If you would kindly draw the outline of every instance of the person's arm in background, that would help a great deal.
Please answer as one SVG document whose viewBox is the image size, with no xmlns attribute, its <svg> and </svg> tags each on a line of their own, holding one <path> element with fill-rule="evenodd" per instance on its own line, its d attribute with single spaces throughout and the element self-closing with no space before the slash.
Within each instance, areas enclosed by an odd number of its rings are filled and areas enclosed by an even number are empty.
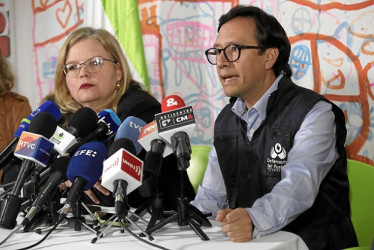
<svg viewBox="0 0 374 250">
<path fill-rule="evenodd" d="M 11 97 L 12 95 L 11 107 L 5 107 L 6 109 L 8 108 L 10 109 L 5 111 L 6 116 L 2 119 L 10 119 L 5 123 L 10 125 L 6 126 L 7 130 L 1 132 L 9 134 L 5 135 L 1 145 L 0 154 L 6 146 L 13 140 L 14 134 L 19 127 L 23 119 L 32 113 L 32 110 L 28 100 L 26 97 L 19 95 L 15 93 L 10 93 Z M 0 168 L 0 184 L 6 184 L 16 180 L 19 170 L 19 161 L 15 159 L 16 160 L 12 160 Z M 9 187 L 7 184 L 4 189 L 8 189 Z"/>
<path fill-rule="evenodd" d="M 17 103 L 16 107 L 11 107 L 17 109 L 14 113 L 12 117 L 13 119 L 12 123 L 13 125 L 12 130 L 13 134 L 19 127 L 23 119 L 25 118 L 32 113 L 32 110 L 28 100 L 26 97 L 20 96 L 18 94 L 17 98 L 21 100 Z"/>
</svg>

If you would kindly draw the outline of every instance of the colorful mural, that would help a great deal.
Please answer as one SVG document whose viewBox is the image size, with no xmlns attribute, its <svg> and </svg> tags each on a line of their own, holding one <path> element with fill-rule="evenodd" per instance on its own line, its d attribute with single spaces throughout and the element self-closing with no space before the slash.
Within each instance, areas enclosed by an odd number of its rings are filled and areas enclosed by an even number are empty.
<svg viewBox="0 0 374 250">
<path fill-rule="evenodd" d="M 161 101 L 170 94 L 179 94 L 185 101 L 186 105 L 192 105 L 197 121 L 197 126 L 191 138 L 192 144 L 211 144 L 214 121 L 219 112 L 228 100 L 224 94 L 217 77 L 215 68 L 206 61 L 204 51 L 212 46 L 215 40 L 219 17 L 233 6 L 239 4 L 251 4 L 260 7 L 277 18 L 286 30 L 292 45 L 290 62 L 293 72 L 293 80 L 298 84 L 320 93 L 338 105 L 345 113 L 348 133 L 346 143 L 348 157 L 374 165 L 374 47 L 374 4 L 374 0 L 347 0 L 343 1 L 321 0 L 310 1 L 306 0 L 251 0 L 166 1 L 138 0 L 138 4 L 151 92 Z M 38 90 L 41 97 L 53 89 L 53 79 L 57 54 L 66 34 L 82 24 L 85 11 L 92 2 L 87 0 L 41 1 L 33 0 L 33 38 Z"/>
</svg>

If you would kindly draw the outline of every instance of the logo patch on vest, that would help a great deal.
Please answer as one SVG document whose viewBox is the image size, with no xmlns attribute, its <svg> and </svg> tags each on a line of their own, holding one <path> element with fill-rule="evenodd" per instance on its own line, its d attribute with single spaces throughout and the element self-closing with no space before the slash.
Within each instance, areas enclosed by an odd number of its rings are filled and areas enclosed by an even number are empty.
<svg viewBox="0 0 374 250">
<path fill-rule="evenodd" d="M 267 170 L 270 172 L 280 172 L 282 167 L 287 163 L 287 158 L 286 160 L 287 154 L 287 153 L 280 143 L 277 143 L 271 148 L 270 153 L 270 157 L 267 158 Z"/>
</svg>

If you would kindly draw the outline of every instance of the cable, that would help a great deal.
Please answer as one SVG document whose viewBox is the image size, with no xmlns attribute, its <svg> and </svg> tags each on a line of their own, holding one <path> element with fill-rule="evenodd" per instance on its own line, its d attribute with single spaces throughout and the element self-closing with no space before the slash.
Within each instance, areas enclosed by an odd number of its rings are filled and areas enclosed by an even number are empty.
<svg viewBox="0 0 374 250">
<path fill-rule="evenodd" d="M 38 245 L 44 241 L 57 227 L 64 219 L 60 220 L 48 231 L 48 232 L 41 240 L 30 246 L 23 248 L 17 249 L 19 250 L 23 250 L 32 248 Z"/>
<path fill-rule="evenodd" d="M 8 189 L 10 190 L 4 191 L 4 192 L 0 194 L 0 198 L 2 198 L 9 194 L 11 191 L 12 193 L 12 189 Z M 3 188 L 6 184 L 2 186 Z M 13 183 L 15 182 L 11 183 L 11 184 L 15 184 Z"/>
<path fill-rule="evenodd" d="M 136 238 L 145 243 L 157 248 L 165 250 L 170 250 L 170 249 L 162 247 L 162 246 L 155 244 L 145 240 L 137 235 L 127 228 L 127 227 L 123 222 L 122 220 L 118 220 L 123 228 L 131 235 Z"/>
</svg>

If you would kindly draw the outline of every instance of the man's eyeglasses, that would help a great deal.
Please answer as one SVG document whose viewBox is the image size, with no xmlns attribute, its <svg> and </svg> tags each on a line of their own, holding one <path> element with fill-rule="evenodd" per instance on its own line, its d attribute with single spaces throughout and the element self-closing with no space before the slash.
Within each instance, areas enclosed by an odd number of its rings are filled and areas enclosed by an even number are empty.
<svg viewBox="0 0 374 250">
<path fill-rule="evenodd" d="M 96 73 L 101 71 L 102 69 L 102 65 L 104 61 L 108 61 L 112 62 L 116 64 L 119 63 L 115 60 L 108 59 L 101 57 L 94 57 L 89 59 L 82 63 L 73 64 L 68 64 L 62 65 L 62 68 L 64 72 L 67 77 L 75 77 L 79 76 L 80 69 L 84 66 L 88 72 L 92 73 Z"/>
<path fill-rule="evenodd" d="M 240 56 L 241 49 L 266 49 L 265 47 L 259 46 L 250 46 L 242 45 L 230 44 L 223 48 L 224 49 L 211 48 L 205 51 L 205 54 L 210 64 L 215 65 L 217 64 L 217 56 L 223 51 L 225 58 L 230 62 L 234 62 L 238 60 Z"/>
</svg>

